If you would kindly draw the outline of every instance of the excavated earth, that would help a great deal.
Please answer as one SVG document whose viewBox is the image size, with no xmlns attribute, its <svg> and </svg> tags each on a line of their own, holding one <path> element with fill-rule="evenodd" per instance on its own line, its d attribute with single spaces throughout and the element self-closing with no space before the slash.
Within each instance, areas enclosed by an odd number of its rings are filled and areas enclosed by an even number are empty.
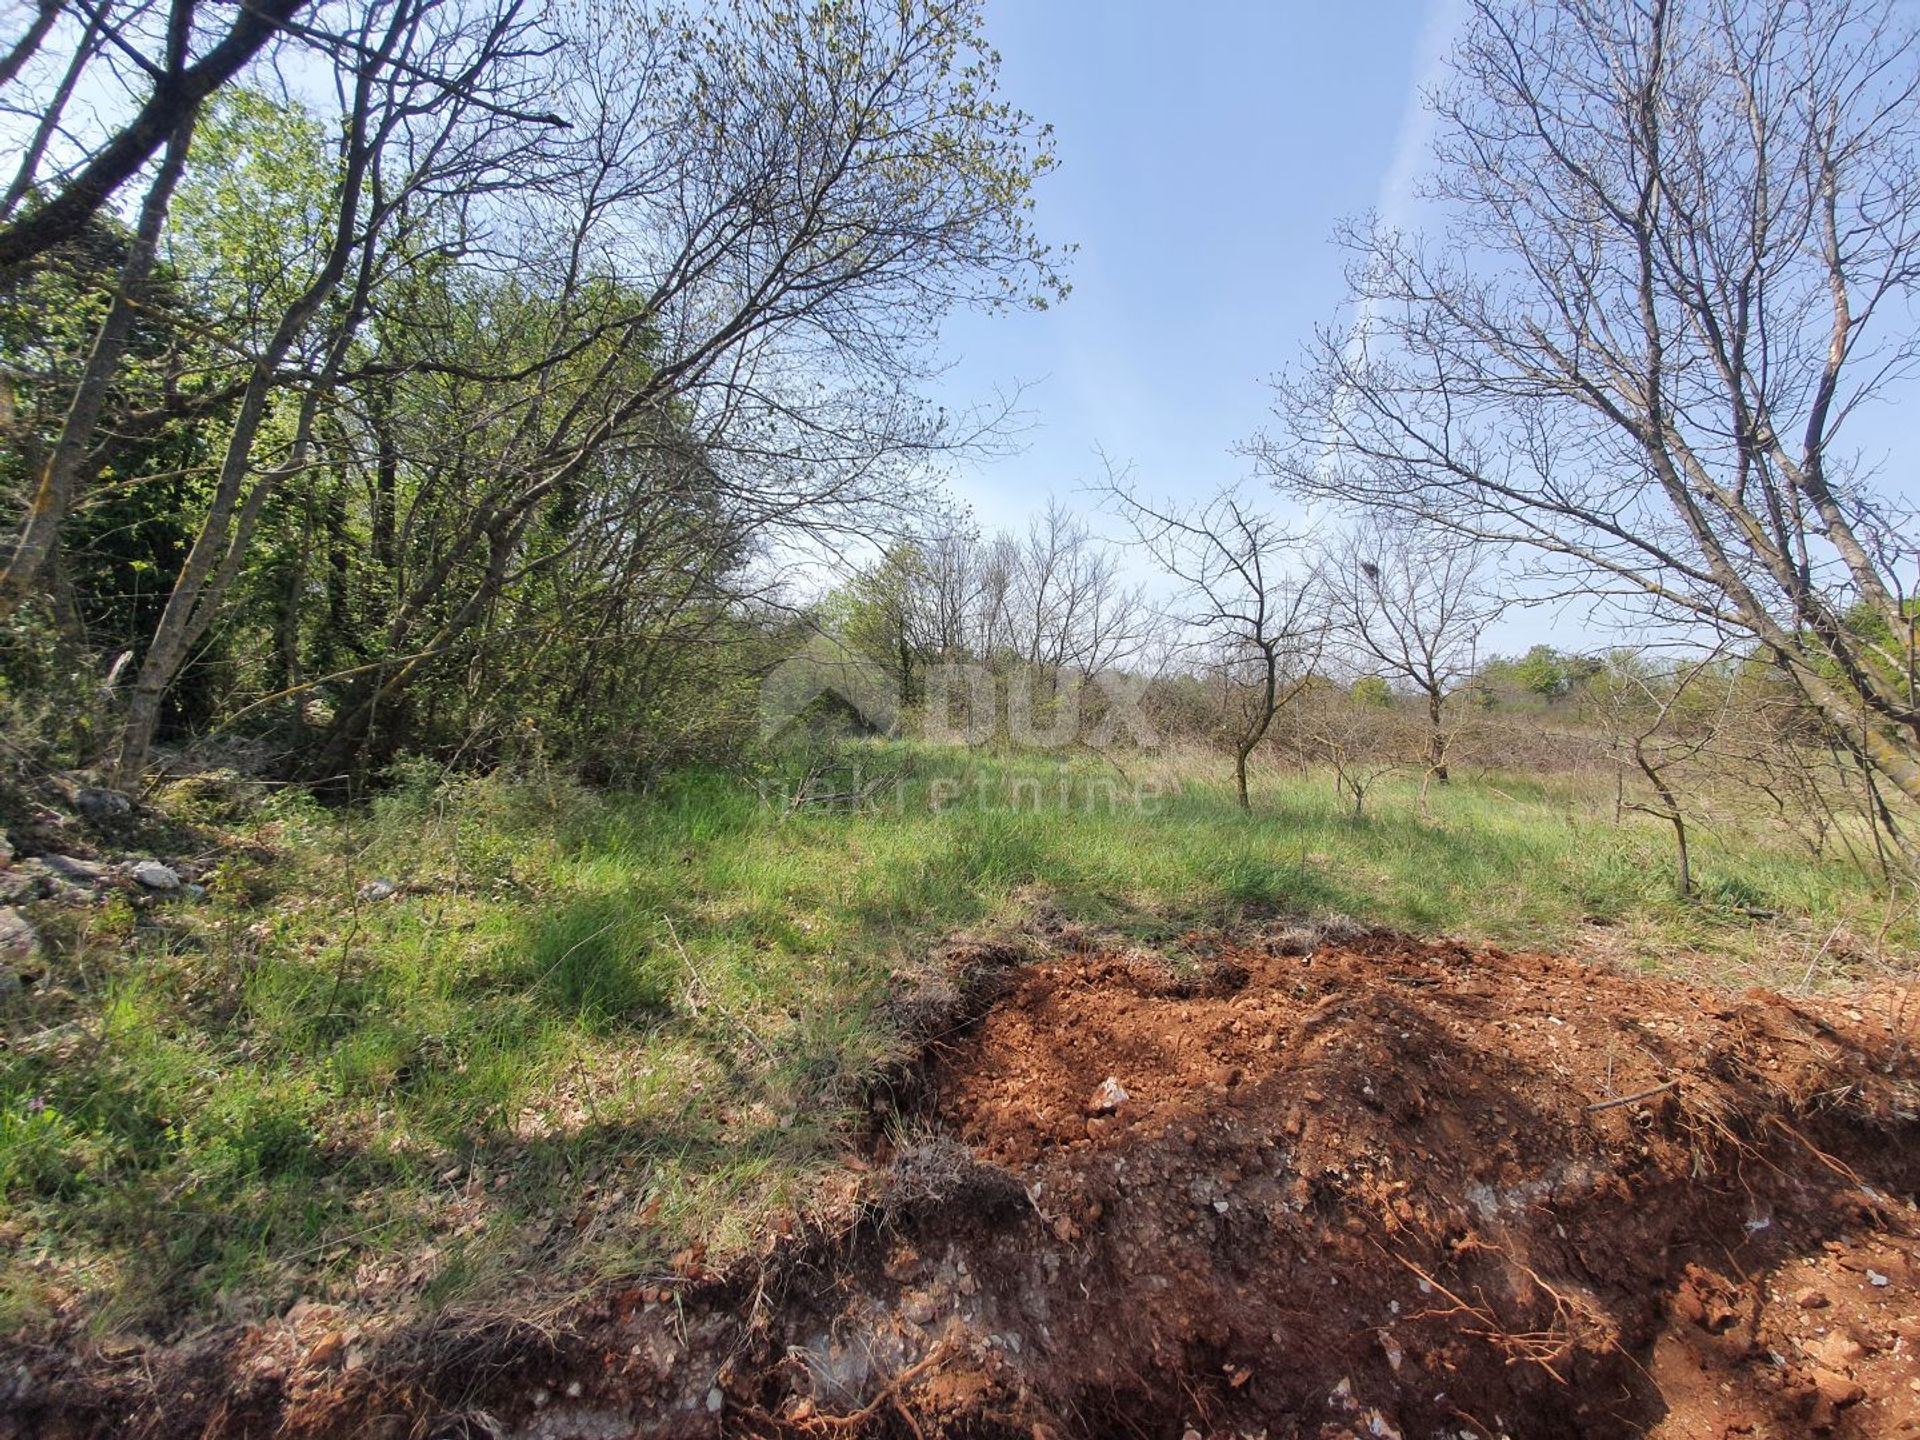
<svg viewBox="0 0 1920 1440">
<path fill-rule="evenodd" d="M 162 1348 L 29 1353 L 0 1364 L 0 1435 L 520 1437 L 559 1440 L 638 1435 L 1455 1437 L 1920 1435 L 1920 995 L 1896 985 L 1820 1000 L 1706 990 L 1560 957 L 1361 933 L 1334 940 L 1292 928 L 1187 937 L 1160 955 L 1059 928 L 1025 948 L 956 943 L 900 1010 L 921 1041 L 878 1098 L 891 1117 L 849 1162 L 864 1186 L 859 1211 L 722 1275 L 602 1294 L 546 1324 L 467 1316 L 382 1326 L 328 1306 Z"/>
</svg>

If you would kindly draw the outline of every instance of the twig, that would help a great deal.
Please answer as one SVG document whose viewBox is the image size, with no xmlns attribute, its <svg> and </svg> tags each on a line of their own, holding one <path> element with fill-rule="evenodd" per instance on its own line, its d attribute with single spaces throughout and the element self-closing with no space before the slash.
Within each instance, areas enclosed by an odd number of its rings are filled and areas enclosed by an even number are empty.
<svg viewBox="0 0 1920 1440">
<path fill-rule="evenodd" d="M 1584 1107 L 1585 1113 L 1595 1113 L 1635 1103 L 1675 1089 L 1679 1083 L 1677 1078 L 1648 1089 L 1628 1095 L 1590 1104 Z"/>
<path fill-rule="evenodd" d="M 775 1058 L 770 1047 L 749 1024 L 735 1016 L 717 999 L 680 939 L 670 916 L 662 914 L 662 918 L 683 964 L 696 985 L 705 993 L 710 1004 L 733 1026 L 743 1033 L 770 1063 Z"/>
</svg>

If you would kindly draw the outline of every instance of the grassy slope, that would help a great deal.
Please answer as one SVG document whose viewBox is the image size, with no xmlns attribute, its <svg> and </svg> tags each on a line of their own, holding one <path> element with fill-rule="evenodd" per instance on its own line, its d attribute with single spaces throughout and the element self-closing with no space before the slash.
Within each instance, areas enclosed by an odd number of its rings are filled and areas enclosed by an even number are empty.
<svg viewBox="0 0 1920 1440">
<path fill-rule="evenodd" d="M 51 987 L 0 1012 L 12 1048 L 0 1053 L 0 1331 L 83 1311 L 99 1329 L 273 1310 L 300 1296 L 438 1305 L 520 1291 L 518 1304 L 553 1303 L 573 1286 L 688 1267 L 696 1241 L 715 1259 L 750 1248 L 783 1211 L 831 1188 L 861 1079 L 893 1042 L 877 1006 L 887 978 L 949 929 L 1014 920 L 1036 891 L 1083 920 L 1159 936 L 1249 910 L 1332 911 L 1413 929 L 1540 945 L 1572 941 L 1584 917 L 1607 917 L 1613 952 L 1652 960 L 1684 950 L 1725 974 L 1796 980 L 1838 926 L 1872 941 L 1884 904 L 1844 865 L 1815 864 L 1749 836 L 1702 835 L 1698 865 L 1716 905 L 1681 907 L 1669 899 L 1669 838 L 1653 821 L 1612 825 L 1611 799 L 1515 780 L 1463 781 L 1433 793 L 1431 821 L 1417 818 L 1411 788 L 1380 789 L 1365 820 L 1350 820 L 1322 777 L 1268 777 L 1249 818 L 1205 770 L 1146 769 L 1161 797 L 1136 805 L 1112 768 L 875 746 L 858 763 L 907 773 L 869 814 L 791 813 L 736 777 L 691 774 L 652 796 L 600 798 L 528 782 L 422 783 L 346 817 L 286 799 L 246 822 L 258 849 L 228 848 L 205 904 L 42 915 L 61 947 Z M 361 903 L 355 890 L 376 875 L 408 885 L 398 899 Z M 1733 904 L 1779 908 L 1782 924 L 1757 928 Z"/>
</svg>

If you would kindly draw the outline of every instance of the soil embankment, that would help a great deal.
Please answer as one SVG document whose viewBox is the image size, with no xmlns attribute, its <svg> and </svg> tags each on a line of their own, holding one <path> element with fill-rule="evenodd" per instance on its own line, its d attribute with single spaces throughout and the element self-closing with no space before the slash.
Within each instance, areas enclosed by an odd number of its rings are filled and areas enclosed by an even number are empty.
<svg viewBox="0 0 1920 1440">
<path fill-rule="evenodd" d="M 1334 941 L 1281 929 L 1185 939 L 1177 961 L 1061 931 L 1035 960 L 957 944 L 945 1000 L 919 998 L 923 1046 L 892 1092 L 905 1110 L 860 1160 L 871 1177 L 856 1216 L 723 1278 L 621 1290 L 548 1324 L 443 1318 L 383 1329 L 329 1308 L 155 1352 L 19 1355 L 0 1434 L 323 1435 L 598 1437 L 663 1434 L 1389 1437 L 1920 1435 L 1920 1000 L 1898 986 L 1822 1001 L 1709 991 L 1556 957 L 1364 934 Z"/>
</svg>

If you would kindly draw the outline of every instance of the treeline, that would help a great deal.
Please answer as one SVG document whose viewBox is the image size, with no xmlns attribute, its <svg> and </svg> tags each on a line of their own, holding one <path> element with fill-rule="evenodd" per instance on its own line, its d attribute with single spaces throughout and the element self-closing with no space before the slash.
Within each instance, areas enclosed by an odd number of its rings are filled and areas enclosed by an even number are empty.
<svg viewBox="0 0 1920 1440">
<path fill-rule="evenodd" d="M 1678 889 L 1690 890 L 1689 828 L 1727 818 L 1783 831 L 1815 855 L 1844 854 L 1882 878 L 1894 879 L 1913 835 L 1912 810 L 1868 761 L 1851 733 L 1820 714 L 1757 645 L 1701 639 L 1567 651 L 1544 643 L 1507 656 L 1489 647 L 1494 625 L 1510 610 L 1513 584 L 1492 547 L 1437 528 L 1385 522 L 1354 534 L 1286 532 L 1257 498 L 1229 491 L 1201 503 L 1160 503 L 1117 480 L 1100 492 L 1108 529 L 1132 530 L 1127 540 L 1099 539 L 1097 523 L 1054 504 L 1022 534 L 951 531 L 893 547 L 810 610 L 804 646 L 761 693 L 761 723 L 788 740 L 885 731 L 972 745 L 1096 751 L 1125 766 L 1140 750 L 1198 750 L 1229 755 L 1242 804 L 1252 806 L 1250 774 L 1274 765 L 1322 772 L 1358 817 L 1385 778 L 1417 779 L 1420 808 L 1459 764 L 1484 772 L 1573 775 L 1611 788 L 1617 818 L 1637 811 L 1662 819 L 1675 832 Z M 1158 581 L 1130 581 L 1157 563 Z"/>
<path fill-rule="evenodd" d="M 1043 305 L 1063 287 L 1028 220 L 1030 184 L 1053 163 L 1045 132 L 995 96 L 996 64 L 971 1 L 568 5 L 529 0 L 386 0 L 232 7 L 178 0 L 170 6 L 46 7 L 23 13 L 0 73 L 6 113 L 30 135 L 0 202 L 0 494 L 10 518 L 0 560 L 0 676 L 14 745 L 135 784 L 157 746 L 213 735 L 249 740 L 263 765 L 320 782 L 359 782 L 406 750 L 496 760 L 537 735 L 577 763 L 627 771 L 716 744 L 748 649 L 776 628 L 761 594 L 776 550 L 898 527 L 930 505 L 932 461 L 978 440 L 995 417 L 946 415 L 920 397 L 939 320 L 955 306 Z"/>
</svg>

